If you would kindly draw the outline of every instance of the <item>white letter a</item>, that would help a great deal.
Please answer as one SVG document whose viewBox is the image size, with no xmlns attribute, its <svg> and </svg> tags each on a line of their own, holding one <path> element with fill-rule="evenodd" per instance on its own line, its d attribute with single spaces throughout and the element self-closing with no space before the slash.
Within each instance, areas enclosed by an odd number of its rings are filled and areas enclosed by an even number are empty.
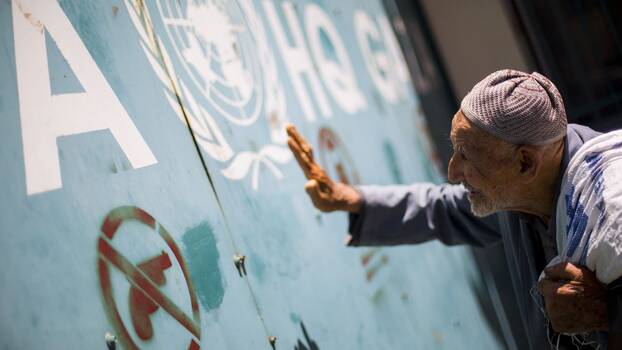
<svg viewBox="0 0 622 350">
<path fill-rule="evenodd" d="M 12 11 L 15 47 L 17 82 L 27 191 L 28 195 L 54 190 L 63 187 L 56 139 L 61 136 L 73 135 L 98 130 L 109 130 L 130 162 L 133 168 L 139 168 L 157 163 L 157 160 L 116 96 L 56 0 L 46 1 L 26 0 L 12 3 Z M 82 86 L 85 92 L 52 95 L 49 76 L 45 37 L 45 29 L 52 37 Z"/>
</svg>

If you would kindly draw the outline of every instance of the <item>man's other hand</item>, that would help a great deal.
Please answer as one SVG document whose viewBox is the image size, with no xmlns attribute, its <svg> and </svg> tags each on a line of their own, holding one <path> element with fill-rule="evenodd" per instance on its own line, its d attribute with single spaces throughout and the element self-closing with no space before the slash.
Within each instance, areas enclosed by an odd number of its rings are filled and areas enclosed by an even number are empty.
<svg viewBox="0 0 622 350">
<path fill-rule="evenodd" d="M 538 284 L 539 291 L 543 295 L 547 314 L 553 327 L 557 332 L 568 333 L 574 333 L 594 331 L 606 331 L 608 327 L 606 293 L 606 289 L 597 279 L 593 272 L 582 266 L 577 266 L 567 262 L 563 262 L 545 269 L 545 276 Z"/>
<path fill-rule="evenodd" d="M 306 140 L 299 134 L 294 126 L 290 124 L 286 128 L 288 136 L 288 145 L 308 180 L 305 185 L 305 189 L 316 208 L 324 212 L 329 212 L 337 210 L 347 211 L 355 213 L 359 211 L 362 204 L 362 197 L 354 188 L 346 184 L 334 182 L 320 166 L 314 160 L 312 148 Z"/>
</svg>

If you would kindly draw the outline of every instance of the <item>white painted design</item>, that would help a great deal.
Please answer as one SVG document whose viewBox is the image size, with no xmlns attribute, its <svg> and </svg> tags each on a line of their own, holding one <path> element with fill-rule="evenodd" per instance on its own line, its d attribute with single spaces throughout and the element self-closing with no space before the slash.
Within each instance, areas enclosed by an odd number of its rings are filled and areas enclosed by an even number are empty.
<svg viewBox="0 0 622 350">
<path fill-rule="evenodd" d="M 150 64 L 161 81 L 167 101 L 176 113 L 181 122 L 187 122 L 183 114 L 187 116 L 194 131 L 198 143 L 210 156 L 219 161 L 227 161 L 233 156 L 234 152 L 224 137 L 219 127 L 209 113 L 201 107 L 189 92 L 187 86 L 181 82 L 170 78 L 168 74 L 172 77 L 176 76 L 174 68 L 166 50 L 160 50 L 158 43 L 158 38 L 152 30 L 152 20 L 148 11 L 141 2 L 125 1 L 126 6 L 130 18 L 140 37 L 140 44 Z M 185 96 L 185 107 L 183 111 L 177 99 L 176 91 L 180 91 L 180 96 Z"/>
<path fill-rule="evenodd" d="M 369 14 L 361 10 L 357 10 L 354 14 L 354 21 L 357 40 L 361 51 L 369 74 L 377 90 L 384 99 L 390 103 L 395 103 L 407 97 L 406 83 L 410 82 L 409 75 L 397 41 L 388 21 L 384 15 L 377 15 L 378 26 Z M 372 42 L 381 42 L 384 46 L 384 50 L 372 50 Z"/>
<path fill-rule="evenodd" d="M 283 179 L 283 174 L 277 167 L 275 163 L 283 164 L 289 161 L 291 157 L 291 153 L 286 149 L 272 145 L 266 145 L 258 153 L 250 152 L 240 152 L 227 168 L 221 171 L 228 179 L 239 180 L 245 177 L 252 168 L 252 188 L 256 190 L 259 188 L 258 180 L 259 178 L 259 166 L 264 163 L 274 176 L 278 179 Z"/>
<path fill-rule="evenodd" d="M 27 192 L 30 195 L 62 188 L 62 178 L 57 145 L 56 141 L 58 137 L 78 134 L 100 130 L 109 130 L 134 169 L 156 164 L 157 160 L 109 85 L 68 19 L 56 1 L 45 1 L 25 0 L 20 2 L 12 1 L 12 7 L 18 92 Z M 55 42 L 84 89 L 84 92 L 53 95 L 51 93 L 45 37 L 46 29 Z"/>
<path fill-rule="evenodd" d="M 173 53 L 179 56 L 179 63 L 185 75 L 176 77 L 187 80 L 187 84 L 197 89 L 216 111 L 219 116 L 236 125 L 248 126 L 254 123 L 262 111 L 264 88 L 262 82 L 260 61 L 256 59 L 247 46 L 251 43 L 253 34 L 250 29 L 240 22 L 235 24 L 224 5 L 213 0 L 203 2 L 187 1 L 183 5 L 179 2 L 158 1 L 158 8 L 166 29 Z"/>
<path fill-rule="evenodd" d="M 258 189 L 259 165 L 265 164 L 278 180 L 283 176 L 274 163 L 283 164 L 292 158 L 286 146 L 284 127 L 287 122 L 285 95 L 278 76 L 278 68 L 263 25 L 252 3 L 248 1 L 230 2 L 216 0 L 196 1 L 159 1 L 154 4 L 166 34 L 166 38 L 158 37 L 151 29 L 151 17 L 145 5 L 131 0 L 126 0 L 126 6 L 134 24 L 140 34 L 143 47 L 154 69 L 164 84 L 166 96 L 182 121 L 188 120 L 198 143 L 208 156 L 220 162 L 231 162 L 221 173 L 230 180 L 241 180 L 247 175 L 251 174 L 253 189 Z M 261 115 L 267 123 L 271 143 L 263 146 L 259 152 L 233 150 L 222 132 L 223 122 L 230 128 L 245 128 L 256 124 Z M 251 158 L 257 161 L 251 162 L 244 161 Z M 252 166 L 256 171 L 250 172 Z M 182 108 L 177 98 L 181 100 Z"/>
<path fill-rule="evenodd" d="M 401 83 L 401 87 L 411 82 L 410 75 L 403 54 L 401 50 L 394 31 L 391 26 L 388 19 L 385 15 L 378 15 L 376 18 L 379 25 L 387 52 L 391 58 L 392 65 L 394 73 L 393 75 L 397 81 L 397 84 Z M 406 98 L 406 90 L 402 88 L 400 91 L 403 98 Z"/>
<path fill-rule="evenodd" d="M 359 88 L 347 51 L 336 28 L 326 13 L 317 4 L 309 4 L 305 6 L 305 27 L 312 53 L 318 67 L 324 83 L 338 105 L 345 111 L 351 114 L 367 108 L 367 105 L 363 95 Z M 323 32 L 335 52 L 336 62 L 325 55 L 325 50 L 320 39 Z"/>
<path fill-rule="evenodd" d="M 330 117 L 332 113 L 328 100 L 321 84 L 307 47 L 294 5 L 290 2 L 286 1 L 282 2 L 282 7 L 288 26 L 289 32 L 293 42 L 289 44 L 283 27 L 277 13 L 274 3 L 271 1 L 263 1 L 263 8 L 282 57 L 289 74 L 290 79 L 293 85 L 305 117 L 309 121 L 313 121 L 317 119 L 315 110 L 308 95 L 307 90 L 302 79 L 305 75 L 310 86 L 321 113 L 326 117 Z"/>
<path fill-rule="evenodd" d="M 189 116 L 189 121 L 199 144 L 210 156 L 217 160 L 222 162 L 227 161 L 233 157 L 234 153 L 224 137 L 220 129 L 214 120 L 204 108 L 198 104 L 184 82 L 180 80 L 179 84 L 182 95 L 185 96 L 185 103 L 186 115 Z M 175 100 L 170 102 L 177 104 L 179 103 Z"/>
<path fill-rule="evenodd" d="M 287 121 L 286 97 L 279 78 L 277 65 L 262 18 L 251 1 L 199 0 L 172 1 L 161 0 L 151 3 L 134 0 L 125 0 L 128 10 L 140 35 L 143 48 L 156 73 L 162 80 L 167 99 L 182 121 L 188 120 L 201 147 L 210 158 L 226 164 L 221 172 L 228 179 L 238 181 L 250 175 L 253 189 L 258 189 L 259 166 L 265 165 L 278 180 L 281 176 L 277 166 L 293 158 L 285 146 L 286 140 L 284 126 Z M 347 49 L 335 25 L 328 14 L 317 4 L 300 5 L 301 13 L 291 1 L 283 1 L 278 8 L 272 1 L 264 0 L 262 4 L 263 14 L 287 71 L 304 118 L 311 122 L 317 120 L 318 116 L 331 117 L 333 113 L 327 92 L 343 111 L 353 114 L 368 109 L 365 96 L 360 89 Z M 408 73 L 393 33 L 385 17 L 378 16 L 377 23 L 363 11 L 356 11 L 354 20 L 358 40 L 363 52 L 367 68 L 376 87 L 388 102 L 396 103 L 405 96 Z M 223 131 L 228 129 L 233 134 L 264 122 L 270 133 L 270 142 L 258 147 L 260 151 L 237 150 L 231 147 Z M 147 8 L 156 9 L 160 26 L 152 22 Z M 164 28 L 165 35 L 160 37 L 151 29 L 153 25 L 157 28 Z M 371 40 L 382 45 L 384 49 L 372 50 Z"/>
</svg>

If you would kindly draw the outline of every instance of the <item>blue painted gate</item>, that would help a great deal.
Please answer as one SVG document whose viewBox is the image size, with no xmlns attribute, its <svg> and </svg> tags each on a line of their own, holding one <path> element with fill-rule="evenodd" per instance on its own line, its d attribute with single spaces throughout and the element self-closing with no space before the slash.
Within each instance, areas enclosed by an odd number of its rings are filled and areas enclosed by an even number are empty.
<svg viewBox="0 0 622 350">
<path fill-rule="evenodd" d="M 496 349 L 500 345 L 485 322 L 476 297 L 480 279 L 467 250 L 430 243 L 415 247 L 356 249 L 343 246 L 347 224 L 345 214 L 319 214 L 303 192 L 304 179 L 286 146 L 283 125 L 293 122 L 314 145 L 318 159 L 335 178 L 352 183 L 406 183 L 416 181 L 440 181 L 415 92 L 391 26 L 379 1 L 307 1 L 141 0 L 88 1 L 72 0 L 1 0 L 0 7 L 0 141 L 0 349 L 105 349 L 104 334 L 114 334 L 123 349 L 269 349 L 271 340 L 277 349 Z"/>
</svg>

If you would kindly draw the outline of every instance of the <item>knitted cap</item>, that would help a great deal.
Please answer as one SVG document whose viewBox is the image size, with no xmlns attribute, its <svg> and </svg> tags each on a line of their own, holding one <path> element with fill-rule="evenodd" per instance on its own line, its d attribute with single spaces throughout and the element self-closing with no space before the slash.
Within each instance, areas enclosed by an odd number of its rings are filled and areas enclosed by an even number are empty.
<svg viewBox="0 0 622 350">
<path fill-rule="evenodd" d="M 566 136 L 567 119 L 561 95 L 551 81 L 542 75 L 535 72 L 531 74 L 509 69 L 493 72 L 474 86 L 461 102 L 462 113 L 474 124 L 485 131 L 513 144 L 543 145 L 552 143 Z"/>
</svg>

